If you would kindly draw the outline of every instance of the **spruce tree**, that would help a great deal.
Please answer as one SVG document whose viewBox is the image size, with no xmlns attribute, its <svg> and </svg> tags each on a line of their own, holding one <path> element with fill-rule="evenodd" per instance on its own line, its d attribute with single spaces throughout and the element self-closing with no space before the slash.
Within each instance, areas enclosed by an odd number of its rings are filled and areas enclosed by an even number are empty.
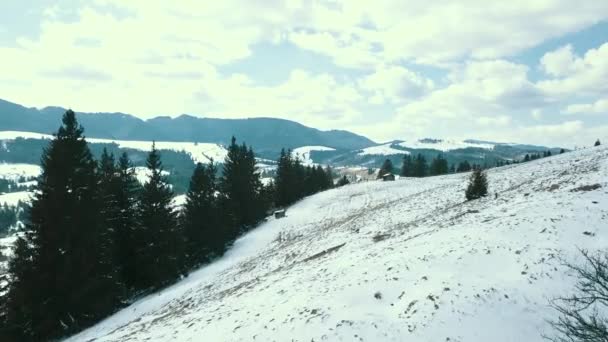
<svg viewBox="0 0 608 342">
<path fill-rule="evenodd" d="M 219 182 L 219 186 L 221 194 L 220 203 L 223 216 L 223 226 L 227 228 L 225 238 L 230 241 L 237 237 L 239 233 L 249 229 L 257 224 L 266 216 L 267 202 L 263 200 L 263 189 L 256 166 L 255 157 L 252 149 L 243 144 L 239 146 L 236 143 L 236 138 L 232 137 L 231 143 L 228 149 L 228 153 L 224 161 L 222 175 Z"/>
<path fill-rule="evenodd" d="M 191 179 L 186 201 L 181 218 L 185 240 L 185 247 L 186 263 L 188 267 L 192 267 L 197 266 L 223 251 L 224 245 L 224 241 L 222 241 L 221 230 L 218 212 L 216 174 L 217 170 L 212 160 L 208 165 L 198 163 L 194 171 Z"/>
<path fill-rule="evenodd" d="M 597 139 L 594 145 L 595 146 L 600 146 L 601 144 L 600 140 L 598 139 Z"/>
<path fill-rule="evenodd" d="M 401 176 L 406 177 L 413 177 L 414 175 L 414 166 L 411 155 L 407 154 L 405 155 L 404 156 L 401 171 Z"/>
<path fill-rule="evenodd" d="M 136 284 L 136 255 L 134 247 L 136 245 L 135 234 L 138 228 L 138 201 L 140 194 L 141 186 L 135 175 L 135 171 L 126 152 L 121 155 L 116 166 L 112 192 L 115 208 L 114 226 L 115 232 L 115 257 L 118 269 L 127 289 L 131 290 L 135 288 Z"/>
<path fill-rule="evenodd" d="M 479 167 L 474 169 L 470 177 L 468 185 L 465 191 L 465 196 L 467 200 L 472 200 L 487 196 L 488 190 L 488 183 L 486 174 Z"/>
<path fill-rule="evenodd" d="M 431 165 L 429 169 L 429 174 L 432 175 L 440 175 L 447 174 L 449 170 L 447 161 L 440 153 L 437 157 L 432 160 Z"/>
<path fill-rule="evenodd" d="M 163 174 L 163 168 L 159 153 L 154 144 L 146 162 L 150 176 L 143 186 L 138 211 L 138 219 L 139 223 L 135 232 L 136 272 L 136 285 L 138 289 L 159 288 L 175 280 L 183 269 L 180 258 L 182 253 L 181 247 L 182 237 L 177 222 L 177 216 L 172 205 L 173 193 Z"/>
<path fill-rule="evenodd" d="M 25 238 L 18 243 L 16 254 L 9 271 L 12 280 L 7 297 L 7 318 L 6 325 L 20 340 L 46 340 L 56 336 L 68 334 L 89 325 L 115 309 L 118 299 L 114 290 L 115 279 L 107 249 L 112 246 L 100 216 L 101 205 L 95 163 L 83 135 L 83 128 L 78 124 L 74 111 L 68 110 L 63 117 L 63 123 L 55 137 L 44 151 L 42 159 L 42 173 L 38 180 L 37 190 L 33 200 Z"/>
<path fill-rule="evenodd" d="M 418 154 L 416 158 L 414 160 L 414 165 L 413 170 L 414 168 L 413 176 L 416 177 L 424 177 L 427 175 L 428 171 L 428 166 L 425 158 L 422 154 Z"/>
</svg>

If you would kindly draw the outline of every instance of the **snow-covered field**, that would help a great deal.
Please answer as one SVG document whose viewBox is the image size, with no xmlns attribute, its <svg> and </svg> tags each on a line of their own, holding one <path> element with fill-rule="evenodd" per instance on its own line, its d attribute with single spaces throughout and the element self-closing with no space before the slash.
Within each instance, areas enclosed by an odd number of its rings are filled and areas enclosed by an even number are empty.
<svg viewBox="0 0 608 342">
<path fill-rule="evenodd" d="M 361 151 L 357 154 L 362 156 L 367 155 L 391 155 L 410 154 L 410 152 L 393 148 L 390 146 L 394 143 L 390 142 L 392 143 L 387 143 L 382 145 L 370 147 L 361 150 Z"/>
<path fill-rule="evenodd" d="M 29 178 L 39 176 L 41 172 L 41 166 L 32 164 L 8 163 L 0 162 L 0 178 L 5 179 L 16 181 L 21 177 Z"/>
<path fill-rule="evenodd" d="M 419 139 L 417 140 L 406 141 L 398 144 L 398 145 L 406 148 L 419 149 L 432 149 L 441 151 L 445 152 L 458 149 L 473 148 L 478 148 L 492 150 L 495 146 L 494 144 L 484 143 L 474 143 L 462 141 L 450 140 L 445 140 L 437 139 L 435 142 L 431 139 Z"/>
<path fill-rule="evenodd" d="M 573 282 L 557 258 L 577 259 L 577 248 L 604 249 L 608 246 L 608 148 L 602 146 L 488 171 L 491 195 L 480 200 L 465 203 L 463 194 L 468 174 L 461 174 L 419 179 L 403 179 L 393 182 L 366 182 L 324 192 L 305 199 L 289 209 L 285 219 L 272 219 L 240 239 L 224 258 L 195 272 L 174 286 L 145 298 L 67 341 L 199 341 L 203 338 L 209 341 L 541 341 L 541 335 L 548 327 L 545 320 L 555 314 L 547 305 L 548 298 L 569 291 Z"/>
<path fill-rule="evenodd" d="M 156 148 L 159 150 L 170 150 L 179 152 L 182 151 L 188 153 L 195 162 L 207 163 L 211 158 L 215 161 L 223 161 L 227 153 L 226 149 L 218 144 L 206 143 L 184 142 L 168 142 L 156 141 Z M 89 143 L 99 143 L 108 144 L 115 143 L 121 148 L 125 148 L 146 151 L 150 150 L 152 145 L 152 141 L 138 141 L 86 138 Z M 0 140 L 14 140 L 18 138 L 43 139 L 52 139 L 51 135 L 29 132 L 7 131 L 0 131 Z"/>
<path fill-rule="evenodd" d="M 6 204 L 9 206 L 16 206 L 20 200 L 22 202 L 28 203 L 30 202 L 33 195 L 33 192 L 27 191 L 21 191 L 19 192 L 8 193 L 4 194 L 0 194 L 0 205 L 2 205 Z"/>
<path fill-rule="evenodd" d="M 297 148 L 292 151 L 292 157 L 299 158 L 303 165 L 313 165 L 315 164 L 311 157 L 311 151 L 333 151 L 336 149 L 330 147 L 322 146 L 305 146 Z"/>
</svg>

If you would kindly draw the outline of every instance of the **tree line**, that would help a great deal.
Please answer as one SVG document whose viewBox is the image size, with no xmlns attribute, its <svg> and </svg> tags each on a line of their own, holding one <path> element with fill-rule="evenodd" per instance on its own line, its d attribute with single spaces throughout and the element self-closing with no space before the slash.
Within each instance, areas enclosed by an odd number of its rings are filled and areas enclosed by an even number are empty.
<svg viewBox="0 0 608 342">
<path fill-rule="evenodd" d="M 187 275 L 189 271 L 221 255 L 237 237 L 263 221 L 271 207 L 288 205 L 305 196 L 332 187 L 331 170 L 315 166 L 303 166 L 286 152 L 281 154 L 275 183 L 264 187 L 257 170 L 255 156 L 251 147 L 232 138 L 221 172 L 213 161 L 207 164 L 197 164 L 191 178 L 185 202 L 181 210 L 175 205 L 173 188 L 164 175 L 160 153 L 153 145 L 147 159 L 149 179 L 142 186 L 137 180 L 130 160 L 126 152 L 117 157 L 104 149 L 99 160 L 95 160 L 73 111 L 68 109 L 54 138 L 44 150 L 41 162 L 42 169 L 24 232 L 16 241 L 14 255 L 9 264 L 9 284 L 0 309 L 0 341 L 46 340 L 68 335 L 92 325 L 140 296 L 168 285 Z"/>
</svg>

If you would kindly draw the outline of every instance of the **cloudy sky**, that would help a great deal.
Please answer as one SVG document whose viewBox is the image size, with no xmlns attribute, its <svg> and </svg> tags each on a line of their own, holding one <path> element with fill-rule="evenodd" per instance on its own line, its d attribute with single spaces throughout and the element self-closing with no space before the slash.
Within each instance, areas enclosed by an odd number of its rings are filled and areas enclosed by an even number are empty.
<svg viewBox="0 0 608 342">
<path fill-rule="evenodd" d="M 0 98 L 34 107 L 58 105 L 81 111 L 121 111 L 145 118 L 186 113 L 199 116 L 233 118 L 266 116 L 290 119 L 321 129 L 348 129 L 379 141 L 422 137 L 469 138 L 566 146 L 589 145 L 597 138 L 608 140 L 608 1 L 598 0 L 457 0 L 412 1 L 400 0 L 284 0 L 163 1 L 147 0 L 7 0 L 0 2 Z"/>
</svg>

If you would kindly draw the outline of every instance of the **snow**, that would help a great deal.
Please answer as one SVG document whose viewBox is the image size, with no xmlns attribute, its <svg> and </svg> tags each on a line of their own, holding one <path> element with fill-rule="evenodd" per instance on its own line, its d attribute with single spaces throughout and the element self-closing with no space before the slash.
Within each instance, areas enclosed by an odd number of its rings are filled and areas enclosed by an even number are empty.
<svg viewBox="0 0 608 342">
<path fill-rule="evenodd" d="M 140 183 L 142 184 L 146 183 L 149 179 L 151 175 L 150 171 L 147 167 L 143 167 L 139 166 L 133 168 L 135 173 L 135 176 Z M 170 175 L 171 174 L 167 171 L 163 170 L 160 175 L 166 176 L 165 177 Z"/>
<path fill-rule="evenodd" d="M 175 208 L 179 208 L 183 207 L 186 203 L 187 199 L 187 197 L 184 193 L 184 195 L 179 195 L 174 197 L 172 201 L 172 206 Z"/>
<path fill-rule="evenodd" d="M 14 140 L 18 138 L 29 139 L 52 139 L 53 137 L 52 135 L 39 133 L 30 132 L 14 131 L 0 131 L 0 140 Z"/>
<path fill-rule="evenodd" d="M 402 142 L 397 145 L 407 148 L 416 149 L 432 149 L 441 151 L 445 152 L 453 150 L 469 148 L 478 148 L 492 150 L 495 146 L 494 144 L 484 143 L 474 143 L 462 141 L 453 140 L 429 139 L 417 139 L 419 140 L 408 141 Z"/>
<path fill-rule="evenodd" d="M 333 151 L 336 149 L 330 147 L 322 146 L 304 146 L 296 148 L 292 152 L 292 157 L 299 158 L 303 165 L 309 165 L 316 165 L 315 164 L 311 157 L 311 151 Z"/>
<path fill-rule="evenodd" d="M 223 147 L 217 144 L 209 143 L 181 142 L 168 142 L 159 141 L 155 142 L 157 150 L 169 150 L 188 153 L 195 162 L 207 163 L 211 158 L 215 161 L 223 161 L 227 154 L 227 150 Z M 91 138 L 87 138 L 88 143 L 116 144 L 121 148 L 125 148 L 145 151 L 149 151 L 152 145 L 152 141 L 119 140 Z M 19 137 L 33 139 L 53 139 L 51 135 L 29 132 L 7 131 L 0 131 L 0 140 L 14 140 Z"/>
<path fill-rule="evenodd" d="M 387 143 L 382 145 L 370 147 L 361 150 L 358 154 L 362 156 L 367 155 L 387 155 L 385 156 L 394 155 L 399 155 L 410 154 L 410 152 L 396 149 L 392 147 L 393 143 Z"/>
<path fill-rule="evenodd" d="M 32 177 L 36 177 L 40 175 L 41 171 L 41 167 L 38 165 L 29 164 L 11 163 L 0 163 L 0 178 L 16 181 L 22 176 L 27 178 Z"/>
<path fill-rule="evenodd" d="M 547 305 L 549 298 L 566 293 L 575 283 L 557 257 L 575 261 L 581 247 L 592 251 L 608 247 L 608 233 L 606 229 L 608 181 L 608 148 L 604 146 L 489 170 L 490 196 L 470 202 L 464 201 L 464 191 L 469 173 L 426 178 L 403 178 L 394 182 L 373 181 L 350 185 L 308 197 L 287 210 L 287 217 L 267 222 L 238 240 L 225 256 L 171 287 L 142 299 L 67 341 L 198 341 L 203 336 L 210 341 L 398 341 L 543 341 L 540 333 L 549 332 L 546 320 L 556 315 Z M 600 184 L 602 188 L 591 191 L 581 191 L 580 186 Z"/>
<path fill-rule="evenodd" d="M 0 205 L 2 205 L 6 204 L 9 206 L 15 206 L 17 205 L 19 201 L 24 202 L 30 202 L 32 198 L 33 194 L 33 192 L 27 191 L 20 191 L 22 192 L 17 192 L 0 194 Z"/>
</svg>

